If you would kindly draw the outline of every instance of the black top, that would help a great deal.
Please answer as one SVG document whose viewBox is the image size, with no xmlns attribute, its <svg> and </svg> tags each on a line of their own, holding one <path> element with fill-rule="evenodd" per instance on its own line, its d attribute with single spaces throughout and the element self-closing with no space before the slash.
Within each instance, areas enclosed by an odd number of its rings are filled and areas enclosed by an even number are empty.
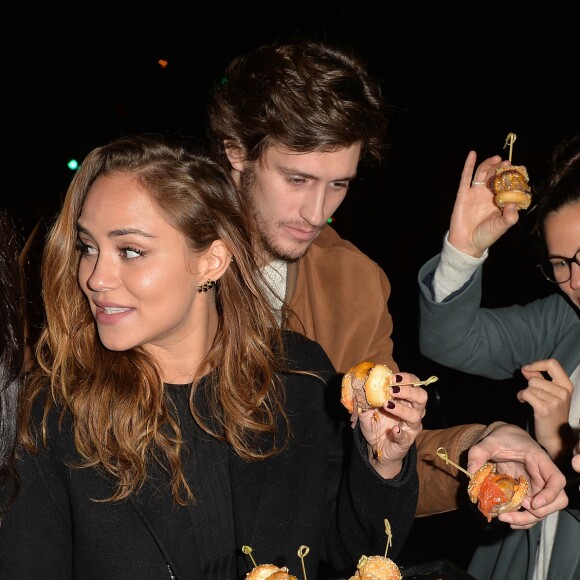
<svg viewBox="0 0 580 580">
<path fill-rule="evenodd" d="M 291 424 L 292 439 L 288 449 L 271 459 L 246 463 L 224 445 L 209 438 L 193 422 L 187 411 L 187 392 L 181 387 L 168 387 L 177 408 L 189 448 L 185 458 L 185 470 L 198 501 L 188 508 L 174 505 L 162 470 L 153 468 L 144 489 L 127 500 L 115 502 L 94 501 L 111 495 L 114 488 L 112 481 L 97 470 L 70 467 L 79 460 L 71 433 L 71 419 L 68 415 L 59 433 L 56 410 L 49 419 L 49 447 L 32 456 L 24 452 L 18 464 L 22 479 L 20 494 L 0 529 L 0 578 L 54 580 L 58 579 L 155 580 L 166 578 L 216 580 L 241 579 L 252 566 L 251 560 L 241 553 L 241 545 L 251 545 L 256 562 L 287 565 L 295 576 L 301 577 L 301 563 L 296 553 L 302 544 L 311 549 L 305 560 L 308 580 L 314 580 L 320 560 L 330 561 L 340 573 L 352 573 L 361 554 L 383 554 L 385 547 L 384 519 L 388 517 L 395 537 L 389 556 L 395 560 L 413 522 L 418 492 L 415 447 L 411 450 L 398 477 L 384 481 L 368 464 L 365 441 L 357 429 L 354 433 L 354 445 L 348 453 L 339 492 L 337 471 L 342 464 L 341 432 L 328 413 L 328 401 L 336 401 L 341 394 L 315 377 L 289 374 L 283 377 L 287 395 L 286 408 Z M 334 371 L 319 345 L 296 334 L 285 333 L 288 362 L 292 369 L 314 370 L 328 376 Z M 345 409 L 342 424 L 348 425 L 348 414 Z"/>
</svg>

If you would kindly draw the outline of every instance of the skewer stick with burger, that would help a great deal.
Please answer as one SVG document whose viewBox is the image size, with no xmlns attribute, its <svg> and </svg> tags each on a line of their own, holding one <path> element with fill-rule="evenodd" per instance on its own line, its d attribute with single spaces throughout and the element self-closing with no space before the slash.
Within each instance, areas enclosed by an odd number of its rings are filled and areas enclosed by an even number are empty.
<svg viewBox="0 0 580 580">
<path fill-rule="evenodd" d="M 250 557 L 254 566 L 252 570 L 246 574 L 245 580 L 298 580 L 296 576 L 290 574 L 289 570 L 286 566 L 279 567 L 272 564 L 265 564 L 257 565 L 252 555 L 252 547 L 245 545 L 242 548 L 242 552 Z M 298 553 L 299 558 L 302 560 L 303 580 L 307 580 L 304 562 L 304 558 L 309 552 L 309 548 L 306 546 L 300 546 Z"/>
<path fill-rule="evenodd" d="M 348 580 L 402 580 L 402 575 L 400 569 L 392 560 L 387 557 L 388 549 L 392 544 L 392 534 L 389 521 L 385 518 L 385 529 L 387 536 L 387 543 L 384 556 L 372 556 L 368 557 L 363 555 L 358 561 L 356 573 Z"/>
<path fill-rule="evenodd" d="M 501 209 L 510 203 L 515 203 L 518 210 L 527 209 L 530 205 L 532 199 L 528 173 L 526 167 L 513 165 L 511 164 L 512 158 L 512 147 L 517 137 L 515 133 L 509 133 L 503 148 L 510 147 L 509 158 L 510 164 L 498 168 L 493 176 L 488 181 L 488 187 L 494 195 L 494 201 Z"/>
<path fill-rule="evenodd" d="M 359 414 L 369 410 L 382 408 L 387 402 L 393 399 L 392 387 L 393 383 L 393 372 L 387 365 L 364 361 L 348 370 L 342 379 L 341 396 L 341 402 L 351 414 L 351 418 L 354 426 Z M 425 386 L 439 379 L 433 376 L 426 380 L 409 383 L 399 383 L 399 386 L 407 385 L 416 386 Z"/>
<path fill-rule="evenodd" d="M 523 475 L 516 479 L 507 474 L 499 473 L 495 463 L 487 462 L 473 474 L 470 473 L 449 459 L 445 448 L 439 448 L 436 453 L 437 456 L 466 474 L 470 479 L 467 490 L 471 503 L 477 503 L 479 511 L 490 521 L 501 514 L 517 511 L 526 497 L 530 486 Z"/>
</svg>

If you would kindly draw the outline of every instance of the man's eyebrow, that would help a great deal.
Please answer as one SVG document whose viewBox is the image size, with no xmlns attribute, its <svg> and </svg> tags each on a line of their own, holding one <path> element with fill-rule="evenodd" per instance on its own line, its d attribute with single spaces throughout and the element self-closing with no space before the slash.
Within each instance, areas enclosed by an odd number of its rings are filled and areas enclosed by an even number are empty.
<svg viewBox="0 0 580 580">
<path fill-rule="evenodd" d="M 300 175 L 299 176 L 309 179 L 316 180 L 320 179 L 318 176 L 307 173 L 299 169 L 288 166 L 284 166 L 280 165 L 279 170 L 286 174 Z M 334 182 L 349 181 L 353 180 L 356 176 L 356 172 L 352 175 L 339 178 L 331 180 Z"/>
<path fill-rule="evenodd" d="M 119 237 L 127 235 L 135 235 L 147 238 L 155 238 L 155 236 L 138 228 L 121 228 L 123 229 L 112 230 L 107 233 L 107 236 L 110 238 Z M 90 236 L 90 232 L 84 227 L 77 223 L 77 231 L 80 233 L 84 233 Z"/>
</svg>

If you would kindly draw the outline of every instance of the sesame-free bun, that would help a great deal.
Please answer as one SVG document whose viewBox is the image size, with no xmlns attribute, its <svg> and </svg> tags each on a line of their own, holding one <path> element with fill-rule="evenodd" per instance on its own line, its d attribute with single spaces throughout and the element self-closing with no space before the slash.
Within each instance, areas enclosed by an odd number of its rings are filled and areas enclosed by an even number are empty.
<svg viewBox="0 0 580 580">
<path fill-rule="evenodd" d="M 529 178 L 527 170 L 524 166 L 518 166 L 508 165 L 497 169 L 495 175 L 490 179 L 488 184 L 489 188 L 494 194 L 494 200 L 497 205 L 502 208 L 509 203 L 515 203 L 518 209 L 527 209 L 531 203 L 531 188 L 529 184 Z"/>
<path fill-rule="evenodd" d="M 503 513 L 517 511 L 528 493 L 529 484 L 523 475 L 517 480 L 506 474 L 498 473 L 495 463 L 486 463 L 472 476 L 468 485 L 468 494 L 471 501 L 478 504 L 479 509 L 489 520 Z"/>
<path fill-rule="evenodd" d="M 383 364 L 377 364 L 368 361 L 364 361 L 348 370 L 342 379 L 341 396 L 341 402 L 352 415 L 355 410 L 360 413 L 373 408 L 381 408 L 385 402 L 392 399 L 392 389 L 391 391 L 393 373 L 391 369 Z"/>
<path fill-rule="evenodd" d="M 271 564 L 264 564 L 257 566 L 250 572 L 246 574 L 246 580 L 297 580 L 296 577 L 289 574 L 288 568 L 284 567 L 280 568 Z"/>
<path fill-rule="evenodd" d="M 364 578 L 366 580 L 401 580 L 402 576 L 400 570 L 394 562 L 388 558 L 377 556 L 370 556 L 364 565 L 360 566 L 355 573 L 349 580 L 359 580 Z"/>
</svg>

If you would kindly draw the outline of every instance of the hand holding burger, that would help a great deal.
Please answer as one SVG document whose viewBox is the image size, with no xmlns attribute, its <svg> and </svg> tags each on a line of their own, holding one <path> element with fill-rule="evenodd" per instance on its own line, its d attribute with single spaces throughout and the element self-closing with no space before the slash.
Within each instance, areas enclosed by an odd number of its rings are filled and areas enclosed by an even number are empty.
<svg viewBox="0 0 580 580">
<path fill-rule="evenodd" d="M 405 457 L 422 427 L 421 421 L 425 413 L 427 394 L 425 390 L 419 387 L 433 381 L 437 377 L 432 377 L 426 381 L 419 381 L 415 375 L 404 373 L 395 373 L 385 365 L 367 361 L 363 361 L 349 370 L 343 378 L 341 393 L 341 401 L 351 414 L 351 423 L 354 429 L 358 422 L 362 433 L 368 444 L 369 460 L 379 475 L 385 478 L 395 477 L 400 471 Z"/>
</svg>

